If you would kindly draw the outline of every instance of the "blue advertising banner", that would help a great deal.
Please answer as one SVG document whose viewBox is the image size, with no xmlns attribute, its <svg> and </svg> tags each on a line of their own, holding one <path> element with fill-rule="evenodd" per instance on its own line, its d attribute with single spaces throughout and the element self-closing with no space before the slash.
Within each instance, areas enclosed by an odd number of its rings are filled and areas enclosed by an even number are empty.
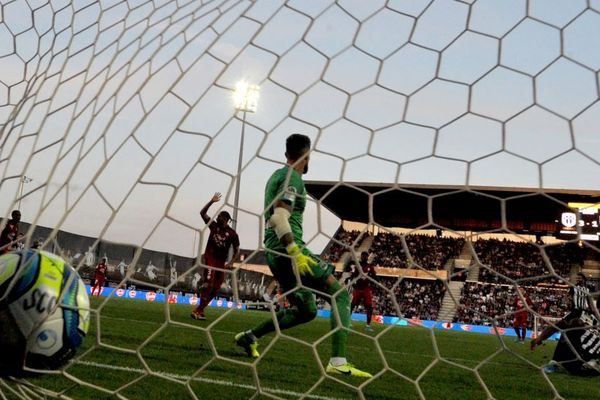
<svg viewBox="0 0 600 400">
<path fill-rule="evenodd" d="M 515 329 L 509 328 L 486 326 L 465 324 L 459 323 L 441 322 L 428 320 L 410 319 L 403 319 L 398 317 L 384 316 L 373 316 L 373 322 L 377 324 L 404 326 L 421 326 L 430 329 L 437 329 L 455 331 L 468 332 L 516 337 Z M 366 322 L 366 314 L 352 313 L 352 321 Z M 330 310 L 319 310 L 317 316 L 329 318 L 330 314 Z M 557 332 L 548 339 L 557 340 L 561 337 Z M 533 331 L 527 330 L 527 336 L 531 337 Z"/>
<path fill-rule="evenodd" d="M 169 294 L 168 297 L 164 294 L 151 291 L 141 290 L 133 290 L 118 288 L 103 287 L 100 293 L 100 296 L 105 297 L 109 296 L 129 299 L 142 300 L 152 302 L 166 302 L 173 304 L 197 305 L 199 301 L 199 298 L 195 296 L 184 296 L 173 293 Z M 242 310 L 246 310 L 246 304 L 217 299 L 213 299 L 209 305 L 210 307 L 230 308 L 234 308 Z M 86 285 L 87 292 L 91 297 L 91 289 L 90 285 Z"/>
</svg>

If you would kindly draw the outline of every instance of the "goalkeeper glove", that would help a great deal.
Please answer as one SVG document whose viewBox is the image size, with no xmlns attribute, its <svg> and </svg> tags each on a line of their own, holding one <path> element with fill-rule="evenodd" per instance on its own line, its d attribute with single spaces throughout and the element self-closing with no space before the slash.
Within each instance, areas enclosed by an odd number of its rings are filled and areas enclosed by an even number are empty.
<svg viewBox="0 0 600 400">
<path fill-rule="evenodd" d="M 319 264 L 311 257 L 303 254 L 297 244 L 293 243 L 287 246 L 287 252 L 292 258 L 293 263 L 296 267 L 300 275 L 303 276 L 307 275 L 314 276 L 313 268 L 314 268 Z"/>
</svg>

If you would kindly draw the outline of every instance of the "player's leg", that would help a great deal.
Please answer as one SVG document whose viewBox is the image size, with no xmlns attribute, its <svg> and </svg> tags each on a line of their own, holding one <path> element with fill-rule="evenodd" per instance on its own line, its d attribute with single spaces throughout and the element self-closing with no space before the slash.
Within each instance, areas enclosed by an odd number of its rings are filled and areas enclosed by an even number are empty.
<svg viewBox="0 0 600 400">
<path fill-rule="evenodd" d="M 248 331 L 237 334 L 235 338 L 236 343 L 245 350 L 248 355 L 252 357 L 258 357 L 257 344 L 257 340 L 261 337 L 276 330 L 276 322 L 280 329 L 287 329 L 309 321 L 315 318 L 317 311 L 316 304 L 313 293 L 304 288 L 298 288 L 286 296 L 290 304 L 290 308 L 282 308 L 275 315 L 275 319 L 269 318 Z M 278 281 L 282 291 L 287 292 L 295 288 L 297 284 L 291 261 L 288 257 L 267 254 L 267 260 L 274 277 Z"/>
<path fill-rule="evenodd" d="M 213 278 L 210 283 L 210 286 L 208 295 L 207 300 L 204 305 L 202 311 L 206 308 L 214 298 L 216 298 L 220 291 L 223 283 L 225 279 L 225 272 L 218 270 L 214 270 L 212 274 Z"/>
<path fill-rule="evenodd" d="M 96 289 L 97 283 L 97 279 L 94 279 L 91 285 L 91 294 L 93 297 Z"/>
<path fill-rule="evenodd" d="M 521 326 L 520 321 L 519 314 L 516 314 L 513 323 L 513 328 L 516 334 L 517 338 L 516 342 L 517 341 L 521 341 Z"/>
<path fill-rule="evenodd" d="M 332 264 L 324 263 L 306 249 L 302 252 L 318 261 L 318 265 L 314 268 L 312 277 L 307 276 L 303 277 L 303 284 L 311 288 L 324 292 L 329 296 L 325 298 L 332 306 L 332 310 L 330 320 L 331 329 L 334 330 L 332 337 L 332 355 L 326 368 L 326 372 L 332 374 L 352 375 L 357 377 L 368 378 L 373 377 L 370 373 L 357 369 L 346 360 L 348 330 L 351 320 L 351 301 L 349 293 L 346 289 L 333 275 L 335 268 Z"/>
<path fill-rule="evenodd" d="M 283 309 L 276 313 L 276 319 L 280 329 L 287 329 L 309 321 L 315 318 L 317 309 L 313 293 L 305 288 L 298 288 L 286 296 L 290 304 L 289 309 Z M 267 256 L 268 263 L 275 278 L 278 282 L 284 293 L 294 289 L 297 285 L 291 261 L 289 257 L 281 256 L 276 256 L 269 254 Z M 275 323 L 273 319 L 268 319 L 251 330 L 255 337 L 259 338 L 275 330 Z"/>
<path fill-rule="evenodd" d="M 331 296 L 328 300 L 332 305 L 332 311 L 330 319 L 331 324 L 331 328 L 335 330 L 332 336 L 332 355 L 326 369 L 326 373 L 333 374 L 350 375 L 363 378 L 372 378 L 371 374 L 356 368 L 346 360 L 347 348 L 348 329 L 351 321 L 350 296 L 348 292 L 331 274 L 325 277 L 325 292 Z M 333 271 L 333 266 L 330 266 L 329 270 Z M 341 325 L 338 324 L 338 317 Z"/>
<path fill-rule="evenodd" d="M 286 295 L 290 304 L 289 308 L 284 308 L 276 313 L 276 318 L 279 329 L 284 330 L 311 321 L 316 317 L 317 312 L 317 308 L 313 293 L 309 290 L 302 288 Z M 251 330 L 255 337 L 259 338 L 271 332 L 275 331 L 275 320 L 269 319 L 259 325 Z"/>
<path fill-rule="evenodd" d="M 101 286 L 103 283 L 100 279 L 96 279 L 95 282 L 94 286 L 92 290 L 92 295 L 94 295 L 99 296 L 101 292 Z"/>
<path fill-rule="evenodd" d="M 525 317 L 521 326 L 521 332 L 522 330 L 521 336 L 521 340 L 523 344 L 526 340 L 527 334 L 528 319 L 529 318 Z"/>
<path fill-rule="evenodd" d="M 361 299 L 361 292 L 357 289 L 353 289 L 352 292 L 351 311 L 352 312 L 357 308 L 360 303 Z"/>
<path fill-rule="evenodd" d="M 198 320 L 205 320 L 204 309 L 207 305 L 210 300 L 209 297 L 211 296 L 212 286 L 212 281 L 214 278 L 214 270 L 208 267 L 204 269 L 202 274 L 203 276 L 202 284 L 200 289 L 199 302 L 198 304 L 192 313 L 191 317 Z"/>
<path fill-rule="evenodd" d="M 372 331 L 371 324 L 373 312 L 373 301 L 372 290 L 370 289 L 365 289 L 364 298 L 364 302 L 366 310 L 367 316 L 367 320 L 366 329 L 370 331 L 371 329 Z"/>
<path fill-rule="evenodd" d="M 549 373 L 556 372 L 559 365 L 568 372 L 575 375 L 597 375 L 597 371 L 587 368 L 584 358 L 585 351 L 581 346 L 581 335 L 586 331 L 585 323 L 580 319 L 574 319 L 566 323 L 566 327 L 560 329 L 567 329 L 562 333 L 553 355 L 552 362 L 544 366 L 544 372 Z"/>
</svg>

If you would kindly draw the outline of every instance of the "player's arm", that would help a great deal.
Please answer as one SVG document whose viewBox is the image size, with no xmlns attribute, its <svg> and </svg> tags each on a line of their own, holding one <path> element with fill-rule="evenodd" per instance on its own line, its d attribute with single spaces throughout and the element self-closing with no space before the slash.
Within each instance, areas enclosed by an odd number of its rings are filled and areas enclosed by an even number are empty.
<svg viewBox="0 0 600 400">
<path fill-rule="evenodd" d="M 369 271 L 368 276 L 373 279 L 375 280 L 377 276 L 377 274 L 374 266 L 372 264 L 369 269 Z"/>
<path fill-rule="evenodd" d="M 233 267 L 233 264 L 235 260 L 237 260 L 240 254 L 240 245 L 239 238 L 236 233 L 234 238 L 234 242 L 232 244 L 234 248 L 233 249 L 233 254 L 231 258 L 228 263 L 227 267 Z"/>
<path fill-rule="evenodd" d="M 212 197 L 201 210 L 200 214 L 204 222 L 208 224 L 210 220 L 210 218 L 207 213 L 212 204 L 216 203 L 217 202 L 221 199 L 221 193 L 217 192 L 212 196 Z"/>
<path fill-rule="evenodd" d="M 277 236 L 281 242 L 286 248 L 287 253 L 292 257 L 293 261 L 297 268 L 300 275 L 313 275 L 312 268 L 317 267 L 317 262 L 310 257 L 303 254 L 299 246 L 295 243 L 289 220 L 292 210 L 292 206 L 294 199 L 287 199 L 284 194 L 285 201 L 281 199 L 277 200 L 274 205 L 274 210 L 272 215 L 269 220 L 270 225 L 274 229 Z"/>
<path fill-rule="evenodd" d="M 274 205 L 274 211 L 269 221 L 276 233 L 279 239 L 286 248 L 290 245 L 295 243 L 289 222 L 289 217 L 291 216 L 292 208 L 291 204 L 282 200 L 277 200 Z"/>
</svg>

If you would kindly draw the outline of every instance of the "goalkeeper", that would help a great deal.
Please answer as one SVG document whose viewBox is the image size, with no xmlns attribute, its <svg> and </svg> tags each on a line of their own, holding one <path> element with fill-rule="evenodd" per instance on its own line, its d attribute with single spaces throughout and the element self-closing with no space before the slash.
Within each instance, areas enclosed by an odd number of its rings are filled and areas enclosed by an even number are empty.
<svg viewBox="0 0 600 400">
<path fill-rule="evenodd" d="M 331 329 L 339 328 L 332 334 L 332 356 L 326 368 L 327 373 L 369 378 L 373 375 L 356 368 L 346 360 L 346 347 L 351 315 L 349 294 L 333 276 L 334 266 L 320 261 L 304 247 L 302 226 L 303 214 L 306 204 L 306 193 L 302 175 L 308 171 L 309 155 L 311 143 L 309 137 L 299 134 L 291 134 L 286 141 L 286 153 L 287 165 L 273 173 L 267 183 L 265 191 L 265 213 L 266 223 L 264 243 L 267 253 L 267 261 L 274 278 L 278 281 L 290 304 L 290 308 L 280 310 L 276 315 L 279 328 L 283 330 L 311 321 L 318 314 L 314 294 L 309 288 L 328 294 L 326 298 L 332 304 Z M 271 318 L 248 331 L 235 335 L 235 342 L 244 349 L 248 355 L 255 358 L 259 356 L 257 349 L 259 338 L 275 330 L 275 322 Z M 342 326 L 338 326 L 336 314 L 339 316 Z"/>
</svg>

